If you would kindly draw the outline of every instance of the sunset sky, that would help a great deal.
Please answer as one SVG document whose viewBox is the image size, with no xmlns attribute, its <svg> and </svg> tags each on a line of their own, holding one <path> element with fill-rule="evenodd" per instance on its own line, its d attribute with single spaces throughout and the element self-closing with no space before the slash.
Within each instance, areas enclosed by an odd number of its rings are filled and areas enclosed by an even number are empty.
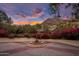
<svg viewBox="0 0 79 59">
<path fill-rule="evenodd" d="M 24 3 L 26 4 L 22 3 L 17 4 L 19 3 L 16 4 L 14 2 L 13 4 L 9 3 L 10 4 L 5 3 L 7 4 L 3 3 L 5 4 L 1 3 L 3 4 L 0 3 L 0 10 L 2 10 L 10 17 L 11 17 L 15 25 L 16 24 L 38 24 L 42 22 L 47 18 L 49 17 L 51 13 L 50 8 L 48 3 Z M 70 13 L 71 9 L 70 8 L 66 10 L 65 11 L 64 5 L 66 4 L 60 6 L 60 13 L 61 17 L 62 15 L 66 16 L 70 16 Z"/>
</svg>

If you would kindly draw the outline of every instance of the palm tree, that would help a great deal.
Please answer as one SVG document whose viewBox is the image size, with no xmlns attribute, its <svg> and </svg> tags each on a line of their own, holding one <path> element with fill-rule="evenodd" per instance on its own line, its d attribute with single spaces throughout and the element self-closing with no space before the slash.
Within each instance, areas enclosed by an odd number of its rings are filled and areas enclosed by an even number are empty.
<svg viewBox="0 0 79 59">
<path fill-rule="evenodd" d="M 76 19 L 79 19 L 79 3 L 75 3 L 74 5 L 73 3 L 74 14 Z"/>
<path fill-rule="evenodd" d="M 75 17 L 75 19 L 79 19 L 79 3 L 70 3 L 68 4 L 67 4 L 66 8 L 70 7 L 71 6 L 72 6 L 73 12 L 72 13 L 72 17 Z"/>
<path fill-rule="evenodd" d="M 50 4 L 51 12 L 56 14 L 57 12 L 57 17 L 60 17 L 60 7 L 59 9 L 60 4 L 58 3 L 50 3 L 49 6 Z"/>
</svg>

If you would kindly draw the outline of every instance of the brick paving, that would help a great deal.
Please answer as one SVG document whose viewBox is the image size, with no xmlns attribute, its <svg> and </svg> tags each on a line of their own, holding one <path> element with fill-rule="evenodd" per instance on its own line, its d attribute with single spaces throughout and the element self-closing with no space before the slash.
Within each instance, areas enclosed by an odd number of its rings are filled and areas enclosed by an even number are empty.
<svg viewBox="0 0 79 59">
<path fill-rule="evenodd" d="M 12 42 L 14 43 L 10 42 L 3 42 L 5 43 L 0 43 L 0 56 L 79 56 L 79 47 L 77 46 L 69 45 L 64 43 L 56 42 L 51 42 L 47 43 L 47 45 L 43 47 L 38 48 L 28 47 L 28 44 L 30 43 L 24 42 L 19 43 L 17 42 Z"/>
</svg>

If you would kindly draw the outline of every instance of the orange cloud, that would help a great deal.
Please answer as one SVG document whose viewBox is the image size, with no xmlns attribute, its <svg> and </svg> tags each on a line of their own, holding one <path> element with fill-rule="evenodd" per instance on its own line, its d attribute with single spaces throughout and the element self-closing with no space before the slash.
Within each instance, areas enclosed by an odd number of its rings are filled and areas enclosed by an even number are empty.
<svg viewBox="0 0 79 59">
<path fill-rule="evenodd" d="M 20 21 L 18 22 L 14 22 L 14 24 L 19 25 L 29 24 L 29 22 L 26 22 Z"/>
<path fill-rule="evenodd" d="M 41 22 L 37 21 L 34 21 L 30 22 L 18 21 L 20 22 L 14 22 L 14 24 L 19 25 L 31 24 L 32 25 L 41 24 L 43 22 L 39 21 Z"/>
<path fill-rule="evenodd" d="M 43 23 L 40 21 L 41 22 L 34 21 L 30 23 L 30 24 L 34 25 Z"/>
</svg>

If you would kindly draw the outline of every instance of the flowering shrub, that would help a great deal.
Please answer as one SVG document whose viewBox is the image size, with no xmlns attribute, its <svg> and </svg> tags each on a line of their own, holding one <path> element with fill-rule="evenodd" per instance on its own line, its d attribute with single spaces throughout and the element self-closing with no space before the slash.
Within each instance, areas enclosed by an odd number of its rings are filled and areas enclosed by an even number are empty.
<svg viewBox="0 0 79 59">
<path fill-rule="evenodd" d="M 36 34 L 36 38 L 43 39 L 49 39 L 50 34 L 47 32 L 41 32 Z"/>
<path fill-rule="evenodd" d="M 8 31 L 6 29 L 2 28 L 0 28 L 0 37 L 6 37 L 8 35 Z"/>
<path fill-rule="evenodd" d="M 55 32 L 51 32 L 51 38 L 58 39 L 62 37 L 62 31 L 53 31 Z"/>
<path fill-rule="evenodd" d="M 65 29 L 53 31 L 54 32 L 42 32 L 35 34 L 35 37 L 41 39 L 57 39 L 61 38 L 72 39 L 79 39 L 79 28 L 65 28 Z"/>
<path fill-rule="evenodd" d="M 69 39 L 79 39 L 79 28 L 66 28 L 68 29 L 64 29 L 62 32 L 62 37 Z"/>
<path fill-rule="evenodd" d="M 43 39 L 54 39 L 61 38 L 61 32 L 55 31 L 57 32 L 44 32 L 38 33 L 36 34 L 36 38 Z"/>
</svg>

